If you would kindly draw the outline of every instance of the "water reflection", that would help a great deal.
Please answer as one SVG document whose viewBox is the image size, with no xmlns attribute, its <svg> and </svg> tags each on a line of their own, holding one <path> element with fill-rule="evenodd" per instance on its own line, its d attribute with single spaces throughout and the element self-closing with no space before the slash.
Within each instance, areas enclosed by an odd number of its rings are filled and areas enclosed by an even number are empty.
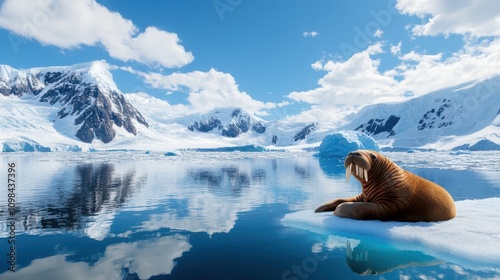
<svg viewBox="0 0 500 280">
<path fill-rule="evenodd" d="M 198 184 L 207 186 L 210 188 L 215 190 L 223 188 L 227 188 L 235 195 L 242 195 L 242 190 L 251 186 L 266 183 L 267 175 L 266 169 L 262 168 L 253 168 L 250 170 L 242 169 L 237 166 L 225 166 L 220 168 L 210 169 L 199 168 L 197 169 L 190 169 L 188 172 L 187 177 L 191 179 Z"/>
<path fill-rule="evenodd" d="M 230 189 L 232 194 L 237 195 L 242 195 L 242 189 L 247 188 L 255 181 L 254 178 L 259 179 L 260 182 L 262 178 L 265 178 L 265 171 L 261 170 L 263 173 L 263 177 L 255 177 L 245 171 L 233 166 L 229 166 L 216 170 L 193 169 L 188 172 L 188 177 L 195 181 L 196 183 L 207 186 L 213 189 L 218 189 L 226 187 Z"/>
<path fill-rule="evenodd" d="M 133 192 L 134 189 L 141 184 L 135 181 L 135 174 L 134 170 L 129 171 L 121 177 L 115 176 L 115 169 L 113 165 L 104 163 L 96 165 L 86 164 L 76 166 L 76 173 L 75 183 L 70 193 L 59 192 L 57 201 L 50 202 L 46 205 L 40 205 L 44 212 L 41 221 L 42 228 L 65 229 L 73 230 L 80 229 L 85 226 L 82 222 L 87 217 L 95 216 L 105 209 L 107 210 L 121 207 Z"/>
<path fill-rule="evenodd" d="M 71 231 L 81 232 L 95 239 L 102 240 L 108 233 L 115 212 L 119 210 L 144 183 L 147 177 L 137 177 L 134 169 L 127 169 L 117 172 L 113 164 L 105 163 L 99 163 L 93 164 L 89 163 L 64 167 L 47 186 L 41 188 L 51 192 L 36 199 L 36 191 L 31 191 L 29 186 L 21 185 L 22 189 L 18 194 L 19 210 L 16 214 L 16 228 L 32 234 Z M 5 235 L 6 229 L 2 228 L 2 236 Z M 2 212 L 7 211 L 3 207 Z"/>
<path fill-rule="evenodd" d="M 272 200 L 274 190 L 262 187 L 270 180 L 267 170 L 269 162 L 265 161 L 252 164 L 243 161 L 239 166 L 233 163 L 217 162 L 208 167 L 197 167 L 189 166 L 185 169 L 184 174 L 180 173 L 182 188 L 170 189 L 162 204 L 167 207 L 161 207 L 153 213 L 137 227 L 137 231 L 153 231 L 166 228 L 191 232 L 204 232 L 210 235 L 217 233 L 227 233 L 235 226 L 238 214 L 249 211 L 265 202 Z"/>
<path fill-rule="evenodd" d="M 180 263 L 187 271 L 195 264 L 190 256 L 197 253 L 199 263 L 209 259 L 218 264 L 232 263 L 236 265 L 242 260 L 234 258 L 234 252 L 251 263 L 267 258 L 266 264 L 276 270 L 280 261 L 284 271 L 296 262 L 291 256 L 303 248 L 309 249 L 309 233 L 290 235 L 291 230 L 281 226 L 280 219 L 288 212 L 314 208 L 326 198 L 344 197 L 360 193 L 357 188 L 345 183 L 343 161 L 309 157 L 253 159 L 205 160 L 203 155 L 196 160 L 162 159 L 132 161 L 87 163 L 74 162 L 66 164 L 46 165 L 48 161 L 27 163 L 20 161 L 19 166 L 33 171 L 32 177 L 45 177 L 37 183 L 23 184 L 18 194 L 22 205 L 18 217 L 20 242 L 36 248 L 37 242 L 44 241 L 44 253 L 25 250 L 19 259 L 20 270 L 14 274 L 0 274 L 1 279 L 67 279 L 68 274 L 73 279 L 145 279 L 158 275 L 176 275 Z M 337 266 L 341 265 L 349 274 L 343 278 L 348 279 L 356 273 L 389 273 L 411 266 L 436 264 L 440 261 L 416 251 L 406 251 L 358 240 L 350 240 L 349 250 L 342 250 L 339 255 L 330 259 Z M 473 185 L 478 178 L 477 173 L 470 178 L 434 169 L 429 176 L 460 178 L 460 184 Z M 500 189 L 491 186 L 495 183 L 479 181 L 481 185 L 474 188 L 481 190 L 481 195 L 500 196 Z M 319 272 L 310 278 L 331 278 L 331 274 Z M 0 197 L 0 211 L 5 215 L 5 197 Z M 265 274 L 250 275 L 246 279 L 270 278 Z M 0 233 L 4 238 L 8 232 L 2 220 Z M 472 189 L 459 191 L 463 196 L 473 196 Z M 232 267 L 236 272 L 240 267 Z M 209 280 L 213 274 L 207 274 Z"/>
<path fill-rule="evenodd" d="M 445 262 L 434 257 L 425 254 L 419 251 L 401 250 L 385 244 L 360 240 L 357 245 L 352 246 L 350 241 L 347 241 L 346 252 L 346 262 L 350 269 L 354 272 L 361 275 L 374 275 L 386 273 L 398 269 L 416 266 L 431 266 L 440 264 Z"/>
<path fill-rule="evenodd" d="M 115 217 L 124 207 L 149 212 L 136 228 L 114 233 L 127 235 L 134 232 L 156 230 L 164 228 L 194 232 L 205 232 L 209 234 L 228 232 L 234 227 L 239 213 L 247 212 L 263 204 L 274 203 L 282 203 L 298 208 L 307 196 L 308 190 L 302 189 L 303 180 L 314 176 L 315 158 L 310 159 L 297 161 L 285 159 L 259 160 L 244 160 L 237 163 L 230 161 L 211 161 L 209 167 L 201 165 L 195 168 L 191 163 L 170 165 L 170 163 L 146 162 L 134 164 L 127 163 L 113 164 L 104 162 L 92 163 L 77 163 L 65 165 L 54 165 L 52 170 L 48 169 L 45 161 L 37 163 L 30 159 L 30 168 L 36 170 L 38 165 L 44 165 L 44 174 L 53 174 L 52 178 L 41 185 L 34 184 L 26 185 L 19 195 L 23 206 L 17 216 L 17 224 L 22 233 L 38 234 L 57 233 L 70 231 L 84 235 L 97 240 L 102 240 L 108 236 Z M 2 223 L 0 236 L 6 236 L 8 228 Z M 5 203 L 1 203 L 0 210 L 6 214 Z"/>
<path fill-rule="evenodd" d="M 341 175 L 345 173 L 344 160 L 343 158 L 330 158 L 320 157 L 318 158 L 320 166 L 323 172 L 328 176 L 336 176 Z"/>
<path fill-rule="evenodd" d="M 30 266 L 20 269 L 14 273 L 6 272 L 0 275 L 0 279 L 45 279 L 49 280 L 84 279 L 100 279 L 104 280 L 113 279 L 148 279 L 153 276 L 170 274 L 175 266 L 175 260 L 179 258 L 191 249 L 188 238 L 179 234 L 171 236 L 158 237 L 143 241 L 118 243 L 107 246 L 101 257 L 91 264 L 83 261 L 68 261 L 69 254 L 61 254 L 34 260 Z"/>
</svg>

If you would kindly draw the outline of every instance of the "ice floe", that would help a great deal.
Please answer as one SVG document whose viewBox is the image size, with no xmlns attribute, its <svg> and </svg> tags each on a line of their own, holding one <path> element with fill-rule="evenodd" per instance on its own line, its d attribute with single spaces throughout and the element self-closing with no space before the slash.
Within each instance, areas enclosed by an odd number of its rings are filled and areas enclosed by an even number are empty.
<svg viewBox="0 0 500 280">
<path fill-rule="evenodd" d="M 282 220 L 283 225 L 299 228 L 326 235 L 337 235 L 352 238 L 369 238 L 387 243 L 399 248 L 407 250 L 417 250 L 440 259 L 456 263 L 466 267 L 489 267 L 500 268 L 500 217 L 497 210 L 500 203 L 499 197 L 476 200 L 466 200 L 456 202 L 457 210 L 457 217 L 448 221 L 430 223 L 424 222 L 416 223 L 400 222 L 364 221 L 340 218 L 329 213 L 314 213 L 312 209 L 287 214 Z"/>
</svg>

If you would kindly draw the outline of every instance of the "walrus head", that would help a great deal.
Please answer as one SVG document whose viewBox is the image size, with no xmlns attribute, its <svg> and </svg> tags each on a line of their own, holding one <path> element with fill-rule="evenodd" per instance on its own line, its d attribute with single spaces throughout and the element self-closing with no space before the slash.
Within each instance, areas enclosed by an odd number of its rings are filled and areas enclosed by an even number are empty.
<svg viewBox="0 0 500 280">
<path fill-rule="evenodd" d="M 372 167 L 375 163 L 377 159 L 380 155 L 374 151 L 366 150 L 358 150 L 349 153 L 346 157 L 344 162 L 344 166 L 346 169 L 346 177 L 347 181 L 349 181 L 351 174 L 361 182 L 368 182 L 369 178 L 368 174 Z"/>
</svg>

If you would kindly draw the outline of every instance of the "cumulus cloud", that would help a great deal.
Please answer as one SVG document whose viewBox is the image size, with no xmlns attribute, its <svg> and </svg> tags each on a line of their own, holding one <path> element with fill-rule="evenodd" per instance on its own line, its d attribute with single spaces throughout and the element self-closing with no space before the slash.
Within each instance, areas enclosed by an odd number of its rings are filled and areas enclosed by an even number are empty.
<svg viewBox="0 0 500 280">
<path fill-rule="evenodd" d="M 463 48 L 445 59 L 441 53 L 435 54 L 421 54 L 414 51 L 401 55 L 401 64 L 395 70 L 401 79 L 398 85 L 399 91 L 413 92 L 418 96 L 441 88 L 472 80 L 485 78 L 500 74 L 500 40 L 484 40 L 479 43 L 467 42 Z"/>
<path fill-rule="evenodd" d="M 288 97 L 296 101 L 309 103 L 314 105 L 311 112 L 303 112 L 302 117 L 307 116 L 309 119 L 315 116 L 321 117 L 319 121 L 331 121 L 338 117 L 338 113 L 354 109 L 367 104 L 382 101 L 386 97 L 394 95 L 392 89 L 395 83 L 394 79 L 379 72 L 378 68 L 380 61 L 371 58 L 371 55 L 377 54 L 382 52 L 382 45 L 378 42 L 363 51 L 355 54 L 346 61 L 335 61 L 331 60 L 325 63 L 319 62 L 314 63 L 312 66 L 315 70 L 327 71 L 326 75 L 318 80 L 319 87 L 306 91 L 289 93 Z"/>
<path fill-rule="evenodd" d="M 315 31 L 311 31 L 313 32 L 303 32 L 303 36 L 306 37 L 317 37 L 315 36 L 319 35 L 319 33 Z"/>
<path fill-rule="evenodd" d="M 8 30 L 20 36 L 36 40 L 44 45 L 52 45 L 65 49 L 69 49 L 84 46 L 101 46 L 105 48 L 111 57 L 124 61 L 135 61 L 146 64 L 154 64 L 170 68 L 183 66 L 194 60 L 193 55 L 185 50 L 177 34 L 168 32 L 154 27 L 147 27 L 142 33 L 131 20 L 123 18 L 119 13 L 111 11 L 94 0 L 46 0 L 42 1 L 36 0 L 4 0 L 0 8 L 0 27 Z"/>
<path fill-rule="evenodd" d="M 442 34 L 446 35 L 453 34 L 470 35 L 475 37 L 488 36 L 500 36 L 500 2 L 496 0 L 477 0 L 473 1 L 465 0 L 424 0 L 420 1 L 404 0 L 398 0 L 396 7 L 401 13 L 420 17 L 424 23 L 413 26 L 412 30 L 415 35 L 438 35 Z"/>
<path fill-rule="evenodd" d="M 356 111 L 366 105 L 384 102 L 391 102 L 405 100 L 408 96 L 417 97 L 442 88 L 451 86 L 461 82 L 485 78 L 500 74 L 500 40 L 493 38 L 476 43 L 475 41 L 467 41 L 462 49 L 445 57 L 442 53 L 431 54 L 418 52 L 414 50 L 406 53 L 401 53 L 401 42 L 396 45 L 390 46 L 389 51 L 399 59 L 399 63 L 394 67 L 383 72 L 379 71 L 380 60 L 373 58 L 376 54 L 388 52 L 383 50 L 383 45 L 376 43 L 365 50 L 357 53 L 345 61 L 335 61 L 331 60 L 326 62 L 318 61 L 313 64 L 312 69 L 327 72 L 318 82 L 318 87 L 311 90 L 291 93 L 287 96 L 296 101 L 311 104 L 311 108 L 292 118 L 299 120 L 308 121 L 322 121 L 337 122 L 348 114 Z"/>
<path fill-rule="evenodd" d="M 147 73 L 135 70 L 129 67 L 121 69 L 136 74 L 142 77 L 144 82 L 155 88 L 167 90 L 169 94 L 175 92 L 184 92 L 188 94 L 187 100 L 189 101 L 191 111 L 201 112 L 210 110 L 215 108 L 230 107 L 242 107 L 246 110 L 262 116 L 266 114 L 265 110 L 274 108 L 278 105 L 274 103 L 265 103 L 254 99 L 248 94 L 239 90 L 238 85 L 232 75 L 212 69 L 206 72 L 200 71 L 195 71 L 187 73 L 175 73 L 168 75 L 153 72 Z"/>
</svg>

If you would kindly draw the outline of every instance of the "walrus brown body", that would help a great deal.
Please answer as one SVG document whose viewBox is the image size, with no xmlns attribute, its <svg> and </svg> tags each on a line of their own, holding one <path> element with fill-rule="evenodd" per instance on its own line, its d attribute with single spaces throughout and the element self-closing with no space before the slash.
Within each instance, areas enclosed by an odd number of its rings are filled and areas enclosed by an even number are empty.
<svg viewBox="0 0 500 280">
<path fill-rule="evenodd" d="M 413 222 L 424 221 L 429 222 L 446 220 L 454 218 L 456 214 L 455 204 L 451 196 L 445 189 L 438 185 L 401 168 L 389 159 L 374 151 L 358 150 L 348 154 L 344 162 L 347 180 L 352 175 L 362 183 L 362 193 L 355 197 L 336 199 L 325 203 L 318 207 L 314 212 L 334 211 L 335 216 L 364 220 L 370 220 L 375 219 L 387 221 L 409 221 Z"/>
</svg>

